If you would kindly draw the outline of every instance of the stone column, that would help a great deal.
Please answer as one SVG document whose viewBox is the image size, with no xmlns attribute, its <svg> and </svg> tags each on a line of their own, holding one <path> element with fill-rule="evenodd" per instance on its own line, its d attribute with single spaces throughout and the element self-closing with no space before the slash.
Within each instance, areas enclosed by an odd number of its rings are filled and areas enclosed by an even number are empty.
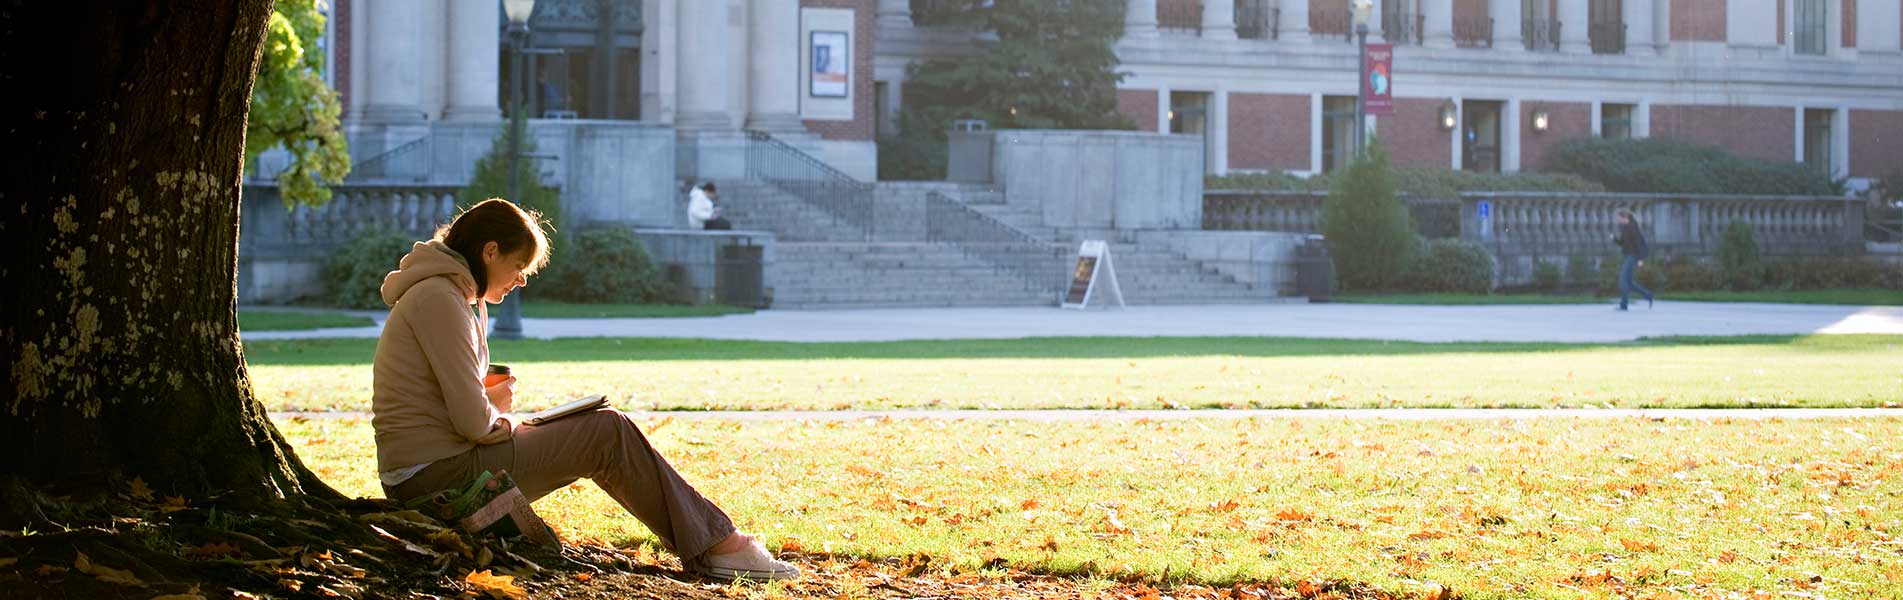
<svg viewBox="0 0 1903 600">
<path fill-rule="evenodd" d="M 727 109 L 731 87 L 728 79 L 731 68 L 727 35 L 727 14 L 730 6 L 724 1 L 693 0 L 679 3 L 678 66 L 680 95 L 675 125 L 679 129 L 732 129 L 733 121 Z"/>
<path fill-rule="evenodd" d="M 440 63 L 426 59 L 432 55 L 441 56 L 442 48 L 425 48 L 426 40 L 415 33 L 425 29 L 432 15 L 430 9 L 441 4 L 396 0 L 365 2 L 367 31 L 366 82 L 364 109 L 364 120 L 375 122 L 419 122 L 426 119 L 421 85 L 425 80 L 425 69 L 437 69 Z"/>
<path fill-rule="evenodd" d="M 1309 27 L 1310 5 L 1309 0 L 1279 0 L 1280 11 L 1278 27 L 1280 31 L 1277 36 L 1278 40 L 1286 42 L 1305 43 L 1311 42 L 1313 38 Z"/>
<path fill-rule="evenodd" d="M 1561 22 L 1561 40 L 1560 51 L 1566 53 L 1591 53 L 1589 33 L 1590 16 L 1589 11 L 1589 0 L 1559 0 L 1559 18 Z"/>
<path fill-rule="evenodd" d="M 911 13 L 909 0 L 878 0 L 876 11 L 877 27 L 882 29 L 889 28 L 909 28 L 914 26 Z"/>
<path fill-rule="evenodd" d="M 1235 13 L 1235 8 L 1233 0 L 1206 0 L 1203 4 L 1201 13 L 1202 21 L 1201 37 L 1205 39 L 1222 40 L 1237 40 Z"/>
<path fill-rule="evenodd" d="M 1625 45 L 1627 54 L 1639 56 L 1651 56 L 1657 54 L 1657 48 L 1654 44 L 1655 35 L 1653 30 L 1655 9 L 1653 5 L 1654 0 L 1624 0 L 1623 6 L 1626 28 Z"/>
<path fill-rule="evenodd" d="M 1671 43 L 1671 25 L 1672 21 L 1671 12 L 1674 0 L 1654 0 L 1653 4 L 1652 23 L 1653 46 L 1659 51 L 1663 52 Z"/>
<path fill-rule="evenodd" d="M 1154 38 L 1158 36 L 1157 0 L 1127 0 L 1126 7 L 1126 37 L 1139 38 Z"/>
<path fill-rule="evenodd" d="M 1436 48 L 1451 48 L 1455 46 L 1453 34 L 1453 9 L 1452 0 L 1422 0 L 1424 46 Z"/>
<path fill-rule="evenodd" d="M 1387 43 L 1393 41 L 1387 39 L 1383 3 L 1379 0 L 1371 0 L 1371 9 L 1368 22 L 1369 30 L 1369 40 L 1373 43 Z M 1350 7 L 1352 16 L 1352 5 L 1354 0 L 1350 0 Z"/>
<path fill-rule="evenodd" d="M 773 131 L 800 131 L 798 74 L 800 65 L 799 0 L 751 0 L 749 26 L 749 111 L 746 128 Z M 881 12 L 887 3 L 881 0 Z"/>
<path fill-rule="evenodd" d="M 1525 50 L 1523 34 L 1524 20 L 1522 0 L 1490 0 L 1488 13 L 1494 24 L 1494 50 L 1514 52 Z M 1634 0 L 1627 0 L 1628 4 Z"/>
<path fill-rule="evenodd" d="M 498 102 L 500 71 L 500 13 L 494 2 L 457 1 L 449 4 L 449 70 L 447 74 L 449 91 L 444 114 L 444 120 L 475 121 L 494 121 L 501 116 Z"/>
</svg>

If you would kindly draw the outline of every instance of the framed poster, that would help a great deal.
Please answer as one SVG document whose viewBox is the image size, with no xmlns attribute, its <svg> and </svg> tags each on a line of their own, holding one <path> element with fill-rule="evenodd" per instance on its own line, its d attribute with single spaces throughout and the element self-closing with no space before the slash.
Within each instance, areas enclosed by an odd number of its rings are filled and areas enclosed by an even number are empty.
<svg viewBox="0 0 1903 600">
<path fill-rule="evenodd" d="M 848 96 L 852 56 L 850 51 L 848 33 L 843 31 L 811 31 L 810 49 L 809 94 L 814 97 L 844 98 Z"/>
</svg>

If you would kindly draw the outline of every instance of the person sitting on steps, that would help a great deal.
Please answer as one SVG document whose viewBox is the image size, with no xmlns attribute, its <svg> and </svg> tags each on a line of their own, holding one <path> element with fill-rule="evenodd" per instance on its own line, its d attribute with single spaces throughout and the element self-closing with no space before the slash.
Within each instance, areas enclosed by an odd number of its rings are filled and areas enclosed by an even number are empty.
<svg viewBox="0 0 1903 600">
<path fill-rule="evenodd" d="M 715 202 L 718 198 L 717 187 L 713 182 L 707 182 L 692 189 L 689 194 L 688 217 L 690 229 L 703 230 L 732 230 L 732 224 L 721 215 L 719 208 Z"/>
<path fill-rule="evenodd" d="M 373 423 L 381 485 L 387 497 L 402 503 L 458 486 L 485 471 L 506 471 L 531 501 L 586 477 L 649 528 L 688 570 L 719 579 L 791 579 L 800 574 L 794 566 L 776 559 L 754 538 L 737 530 L 728 515 L 692 487 L 656 450 L 628 416 L 607 407 L 534 426 L 519 424 L 506 413 L 513 408 L 514 376 L 484 387 L 483 379 L 488 367 L 487 305 L 497 304 L 547 263 L 549 248 L 540 216 L 501 199 L 490 199 L 468 208 L 427 242 L 418 242 L 381 284 L 382 299 L 392 307 L 378 342 L 373 363 Z"/>
</svg>

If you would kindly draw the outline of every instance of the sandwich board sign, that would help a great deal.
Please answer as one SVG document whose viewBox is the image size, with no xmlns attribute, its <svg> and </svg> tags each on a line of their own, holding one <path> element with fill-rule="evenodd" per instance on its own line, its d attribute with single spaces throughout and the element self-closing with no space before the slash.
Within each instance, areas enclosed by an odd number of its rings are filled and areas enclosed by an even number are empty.
<svg viewBox="0 0 1903 600">
<path fill-rule="evenodd" d="M 1099 294 L 1108 293 L 1118 307 L 1125 306 L 1114 268 L 1114 263 L 1106 242 L 1102 240 L 1086 240 L 1081 245 L 1069 284 L 1061 301 L 1061 308 L 1084 310 L 1093 298 L 1099 298 L 1098 305 L 1105 305 Z"/>
</svg>

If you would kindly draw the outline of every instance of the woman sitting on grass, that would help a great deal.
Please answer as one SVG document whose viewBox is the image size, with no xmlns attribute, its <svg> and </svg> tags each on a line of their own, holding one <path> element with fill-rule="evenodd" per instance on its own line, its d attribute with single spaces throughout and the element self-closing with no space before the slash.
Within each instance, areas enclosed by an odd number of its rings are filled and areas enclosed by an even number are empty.
<svg viewBox="0 0 1903 600">
<path fill-rule="evenodd" d="M 584 477 L 592 480 L 657 535 L 688 569 L 716 578 L 783 579 L 798 576 L 797 568 L 775 559 L 751 536 L 738 532 L 728 516 L 688 484 L 653 447 L 628 417 L 608 407 L 535 426 L 519 425 L 505 413 L 512 408 L 514 377 L 485 388 L 487 305 L 499 303 L 548 261 L 548 245 L 538 216 L 501 199 L 489 199 L 465 211 L 428 242 L 419 242 L 382 283 L 382 297 L 392 308 L 379 340 L 374 360 L 373 417 L 381 483 L 388 498 L 407 501 L 461 485 L 484 471 L 506 471 L 531 501 Z"/>
</svg>

